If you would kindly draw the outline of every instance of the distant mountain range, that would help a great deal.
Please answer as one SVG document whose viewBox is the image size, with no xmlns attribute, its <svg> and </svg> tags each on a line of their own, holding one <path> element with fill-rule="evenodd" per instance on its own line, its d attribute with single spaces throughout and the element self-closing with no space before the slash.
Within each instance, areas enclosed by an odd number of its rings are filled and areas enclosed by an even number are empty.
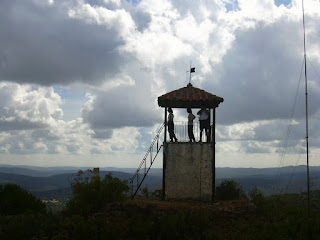
<svg viewBox="0 0 320 240">
<path fill-rule="evenodd" d="M 35 195 L 44 199 L 67 197 L 71 195 L 71 183 L 76 173 L 80 170 L 93 169 L 89 167 L 48 167 L 20 166 L 0 165 L 0 184 L 15 183 L 28 190 Z M 283 192 L 297 192 L 306 191 L 306 166 L 288 166 L 280 169 L 276 168 L 216 168 L 216 186 L 225 180 L 236 180 L 246 192 L 250 191 L 254 186 L 260 188 L 265 194 L 269 194 Z M 162 180 L 162 168 L 151 169 L 144 183 L 151 191 L 161 188 Z M 100 174 L 103 178 L 105 174 L 110 173 L 115 177 L 125 180 L 129 180 L 132 176 L 136 169 L 132 168 L 100 168 Z M 316 167 L 310 167 L 311 189 L 320 189 L 320 167 Z"/>
</svg>

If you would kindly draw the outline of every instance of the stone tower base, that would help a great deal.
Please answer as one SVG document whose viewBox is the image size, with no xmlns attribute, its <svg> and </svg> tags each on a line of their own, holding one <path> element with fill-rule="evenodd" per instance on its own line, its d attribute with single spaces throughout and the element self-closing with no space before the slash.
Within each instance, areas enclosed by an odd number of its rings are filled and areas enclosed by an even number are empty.
<svg viewBox="0 0 320 240">
<path fill-rule="evenodd" d="M 214 143 L 164 143 L 164 196 L 166 200 L 174 199 L 177 200 L 185 200 L 190 199 L 194 200 L 211 201 L 213 196 L 213 192 L 214 173 L 213 164 L 214 150 L 212 144 Z"/>
</svg>

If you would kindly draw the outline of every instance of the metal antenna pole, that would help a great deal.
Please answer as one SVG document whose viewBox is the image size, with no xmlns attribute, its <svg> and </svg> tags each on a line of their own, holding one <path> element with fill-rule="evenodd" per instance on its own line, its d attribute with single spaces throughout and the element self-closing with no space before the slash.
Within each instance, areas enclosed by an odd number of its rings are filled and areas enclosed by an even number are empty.
<svg viewBox="0 0 320 240">
<path fill-rule="evenodd" d="M 306 45 L 305 26 L 304 7 L 304 0 L 302 0 L 303 21 L 304 39 L 304 56 L 305 74 L 305 94 L 306 112 L 306 142 L 307 160 L 307 192 L 308 214 L 310 214 L 310 185 L 309 166 L 309 156 L 308 129 L 308 94 L 307 77 L 307 73 L 306 54 Z"/>
</svg>

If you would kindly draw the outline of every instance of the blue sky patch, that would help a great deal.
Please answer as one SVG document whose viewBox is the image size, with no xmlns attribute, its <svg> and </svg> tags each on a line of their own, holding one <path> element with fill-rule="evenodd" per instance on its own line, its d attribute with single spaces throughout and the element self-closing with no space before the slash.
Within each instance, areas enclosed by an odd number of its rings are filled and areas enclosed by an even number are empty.
<svg viewBox="0 0 320 240">
<path fill-rule="evenodd" d="M 228 1 L 224 1 L 227 12 L 234 11 L 238 11 L 240 10 L 239 5 L 239 4 L 238 0 L 230 0 Z"/>
<path fill-rule="evenodd" d="M 132 5 L 136 6 L 137 5 L 142 1 L 140 0 L 127 0 L 127 1 L 132 3 Z"/>
<path fill-rule="evenodd" d="M 290 6 L 291 2 L 292 4 L 292 0 L 274 0 L 274 4 L 278 7 L 281 5 L 283 5 L 287 7 Z"/>
<path fill-rule="evenodd" d="M 76 119 L 80 117 L 81 117 L 81 109 L 83 105 L 87 100 L 85 91 L 77 90 L 75 90 L 58 86 L 54 86 L 54 91 L 58 94 L 59 94 L 61 98 L 63 101 L 63 103 L 61 107 L 63 111 L 63 120 L 68 121 Z"/>
<path fill-rule="evenodd" d="M 85 99 L 86 95 L 85 91 L 80 90 L 82 91 L 71 90 L 71 92 L 69 88 L 66 88 L 58 86 L 54 86 L 54 91 L 58 94 L 59 94 L 62 99 Z"/>
</svg>

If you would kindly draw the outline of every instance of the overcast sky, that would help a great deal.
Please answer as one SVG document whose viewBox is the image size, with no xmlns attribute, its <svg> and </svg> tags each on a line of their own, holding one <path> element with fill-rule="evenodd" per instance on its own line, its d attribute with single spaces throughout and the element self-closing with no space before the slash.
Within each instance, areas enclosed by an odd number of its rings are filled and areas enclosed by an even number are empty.
<svg viewBox="0 0 320 240">
<path fill-rule="evenodd" d="M 0 0 L 0 164 L 50 166 L 137 167 L 164 119 L 164 112 L 157 104 L 157 97 L 170 91 L 187 86 L 189 80 L 187 71 L 191 62 L 196 71 L 192 76 L 192 85 L 224 98 L 217 111 L 216 147 L 218 167 L 276 167 L 284 165 L 305 164 L 305 94 L 303 70 L 303 43 L 302 8 L 300 0 L 206 0 L 199 1 L 175 0 L 144 0 L 138 1 L 116 0 Z M 320 9 L 320 0 L 305 0 L 305 12 L 309 99 L 309 127 L 310 165 L 320 165 Z M 175 121 L 185 121 L 187 117 L 186 111 L 175 110 Z M 155 164 L 156 168 L 162 166 L 162 160 L 160 156 Z"/>
</svg>

